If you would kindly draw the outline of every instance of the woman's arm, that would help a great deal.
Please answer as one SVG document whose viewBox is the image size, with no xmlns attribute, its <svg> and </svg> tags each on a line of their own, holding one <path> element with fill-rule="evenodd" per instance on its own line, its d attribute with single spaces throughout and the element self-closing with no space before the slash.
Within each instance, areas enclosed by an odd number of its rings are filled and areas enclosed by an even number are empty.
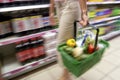
<svg viewBox="0 0 120 80">
<path fill-rule="evenodd" d="M 89 23 L 88 22 L 87 9 L 87 0 L 79 0 L 79 2 L 81 10 L 81 18 L 80 25 L 81 23 L 84 27 L 85 26 Z"/>
<path fill-rule="evenodd" d="M 87 0 L 79 0 L 81 11 L 82 14 L 87 14 Z"/>
<path fill-rule="evenodd" d="M 50 5 L 49 12 L 49 16 L 54 16 L 54 0 L 50 0 Z"/>
<path fill-rule="evenodd" d="M 50 22 L 53 27 L 55 24 L 56 24 L 54 18 L 54 10 L 55 6 L 54 8 L 55 3 L 54 5 L 54 0 L 50 0 L 50 5 L 49 12 Z"/>
</svg>

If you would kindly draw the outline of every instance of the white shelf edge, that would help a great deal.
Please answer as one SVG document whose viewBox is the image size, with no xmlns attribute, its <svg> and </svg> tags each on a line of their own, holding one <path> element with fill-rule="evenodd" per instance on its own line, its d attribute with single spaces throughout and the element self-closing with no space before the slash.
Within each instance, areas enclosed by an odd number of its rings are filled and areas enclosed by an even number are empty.
<svg viewBox="0 0 120 80">
<path fill-rule="evenodd" d="M 116 16 L 114 17 L 110 17 L 98 20 L 90 21 L 91 24 L 99 23 L 102 22 L 112 20 L 120 18 L 120 16 Z"/>
<path fill-rule="evenodd" d="M 46 8 L 50 6 L 49 4 L 45 4 L 43 5 L 36 5 L 24 6 L 13 7 L 1 8 L 0 7 L 0 12 L 6 12 L 11 11 L 22 10 L 31 9 L 42 8 Z"/>
<path fill-rule="evenodd" d="M 94 5 L 107 4 L 120 4 L 120 1 L 107 1 L 105 2 L 87 2 L 87 5 Z"/>
<path fill-rule="evenodd" d="M 99 39 L 103 39 L 106 40 L 110 39 L 110 38 L 115 36 L 120 35 L 120 30 L 116 31 L 114 31 L 107 34 L 99 37 Z"/>
<path fill-rule="evenodd" d="M 54 55 L 45 58 L 45 59 L 42 59 L 38 61 L 35 61 L 35 62 L 29 63 L 29 64 L 22 66 L 14 70 L 13 70 L 6 73 L 1 74 L 3 75 L 3 78 L 5 78 L 5 79 L 10 79 L 20 75 L 22 74 L 33 70 L 37 68 L 41 67 L 48 64 L 57 61 L 57 57 L 56 57 L 58 55 L 54 54 Z M 14 72 L 14 71 L 17 71 L 18 70 L 18 72 Z M 20 68 L 21 70 L 19 70 Z M 22 69 L 22 68 L 24 68 Z M 50 58 L 50 59 L 49 59 Z M 35 65 L 34 64 L 35 64 Z M 34 65 L 34 66 L 33 66 Z M 14 73 L 13 72 L 14 72 Z"/>
<path fill-rule="evenodd" d="M 24 6 L 12 7 L 0 8 L 0 12 L 7 12 L 11 11 L 22 10 L 31 9 L 42 8 L 46 8 L 50 6 L 50 4 L 42 4 L 44 5 L 39 4 L 41 5 L 36 5 Z M 106 4 L 119 4 L 120 2 L 120 1 L 108 1 L 104 2 L 87 2 L 87 5 L 93 5 Z"/>
<path fill-rule="evenodd" d="M 118 20 L 113 20 L 115 21 L 112 21 L 105 23 L 94 25 L 97 27 L 99 27 L 111 24 L 116 22 Z"/>
<path fill-rule="evenodd" d="M 45 34 L 45 33 L 50 31 L 51 32 L 56 32 L 58 30 L 56 29 L 51 29 L 53 30 L 49 30 L 41 32 L 28 35 L 20 37 L 15 37 L 17 36 L 9 38 L 4 41 L 5 40 L 0 41 L 0 46 L 1 46 L 13 43 L 19 41 L 23 40 L 34 37 L 40 36 L 44 34 Z"/>
</svg>

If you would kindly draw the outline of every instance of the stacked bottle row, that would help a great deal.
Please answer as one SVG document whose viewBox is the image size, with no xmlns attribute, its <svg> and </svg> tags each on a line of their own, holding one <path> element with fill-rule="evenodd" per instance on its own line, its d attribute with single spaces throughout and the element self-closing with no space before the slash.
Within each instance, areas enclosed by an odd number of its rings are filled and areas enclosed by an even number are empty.
<svg viewBox="0 0 120 80">
<path fill-rule="evenodd" d="M 22 40 L 18 42 L 15 43 L 16 57 L 18 61 L 19 62 L 24 65 L 25 64 L 38 60 L 42 59 L 46 57 L 56 55 L 56 50 L 57 52 L 56 47 L 56 38 L 57 34 L 58 33 L 49 31 L 39 36 L 35 37 L 33 36 L 32 38 L 28 38 L 24 40 Z"/>
<path fill-rule="evenodd" d="M 49 1 L 51 0 L 0 0 L 0 7 L 9 7 L 22 6 L 34 5 L 43 4 L 49 4 Z"/>
<path fill-rule="evenodd" d="M 12 33 L 10 32 L 17 33 L 26 32 L 26 31 L 30 33 L 32 33 L 30 32 L 37 29 L 39 33 L 40 28 L 41 28 L 45 27 L 50 26 L 50 20 L 49 22 L 48 11 L 49 13 L 48 9 L 35 9 L 33 10 L 17 11 L 15 11 L 8 14 L 10 15 L 6 14 L 1 14 L 0 17 L 1 17 L 0 20 L 0 34 L 1 36 L 5 36 L 5 34 Z"/>
<path fill-rule="evenodd" d="M 26 40 L 21 41 L 16 43 L 16 57 L 19 62 L 23 64 L 24 64 L 37 60 L 45 57 L 46 56 L 45 51 L 45 49 L 43 45 L 44 44 L 44 40 L 40 37 L 35 37 L 37 38 L 33 38 Z"/>
</svg>

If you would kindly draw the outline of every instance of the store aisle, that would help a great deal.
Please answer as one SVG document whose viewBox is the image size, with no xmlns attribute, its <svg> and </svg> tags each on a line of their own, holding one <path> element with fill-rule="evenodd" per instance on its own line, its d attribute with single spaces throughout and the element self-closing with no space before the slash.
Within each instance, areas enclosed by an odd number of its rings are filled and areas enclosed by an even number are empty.
<svg viewBox="0 0 120 80">
<path fill-rule="evenodd" d="M 91 69 L 84 74 L 79 78 L 76 78 L 73 76 L 71 77 L 76 79 L 72 79 L 75 80 L 119 80 L 120 78 L 120 36 L 116 38 L 109 41 L 110 43 L 110 47 L 105 53 L 103 58 L 100 63 L 99 63 Z M 41 70 L 42 69 L 36 69 L 36 70 L 24 75 L 25 76 L 22 76 L 11 80 L 58 80 L 58 79 L 60 76 L 62 72 L 62 70 L 57 63 L 55 63 L 49 66 L 50 67 L 45 67 L 45 68 Z"/>
</svg>

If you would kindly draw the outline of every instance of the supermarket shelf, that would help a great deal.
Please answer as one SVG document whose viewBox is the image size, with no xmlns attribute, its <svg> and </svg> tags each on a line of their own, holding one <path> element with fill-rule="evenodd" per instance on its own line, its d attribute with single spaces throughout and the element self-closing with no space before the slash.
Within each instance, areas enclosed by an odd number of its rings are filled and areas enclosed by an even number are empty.
<svg viewBox="0 0 120 80">
<path fill-rule="evenodd" d="M 0 7 L 0 12 L 4 12 L 13 11 L 20 10 L 33 9 L 41 8 L 45 8 L 49 7 L 49 4 L 45 4 L 43 5 L 35 5 L 25 6 L 13 7 L 1 8 Z"/>
<path fill-rule="evenodd" d="M 102 22 L 111 20 L 118 19 L 120 18 L 120 16 L 116 16 L 114 17 L 110 17 L 98 20 L 92 21 L 89 22 L 92 24 L 94 24 Z"/>
<path fill-rule="evenodd" d="M 114 31 L 107 34 L 103 36 L 99 37 L 100 39 L 109 40 L 115 37 L 120 35 L 120 30 L 116 31 Z"/>
<path fill-rule="evenodd" d="M 105 23 L 97 24 L 94 26 L 99 27 L 109 25 L 114 23 L 118 21 L 119 20 L 115 20 Z"/>
<path fill-rule="evenodd" d="M 13 11 L 20 10 L 33 9 L 42 8 L 46 8 L 50 6 L 49 4 L 45 4 L 43 5 L 35 5 L 25 6 L 11 7 L 4 8 L 0 8 L 0 12 L 4 12 Z M 87 2 L 87 5 L 94 5 L 107 4 L 120 4 L 120 1 L 107 1 L 105 2 Z"/>
<path fill-rule="evenodd" d="M 87 5 L 95 5 L 108 4 L 120 4 L 120 1 L 107 1 L 105 2 L 87 2 Z"/>
<path fill-rule="evenodd" d="M 47 32 L 50 32 L 48 31 L 52 32 L 56 32 L 57 30 L 58 29 L 55 29 L 51 30 L 45 31 L 38 33 L 32 34 L 25 36 L 20 37 L 14 36 L 8 38 L 2 39 L 0 41 L 0 46 L 1 46 L 13 43 L 23 40 L 24 40 L 35 37 L 41 36 Z"/>
<path fill-rule="evenodd" d="M 14 67 L 14 70 L 12 70 L 2 74 L 3 78 L 6 78 L 4 79 L 8 80 L 12 78 L 16 77 L 27 72 L 31 71 L 35 69 L 43 66 L 51 63 L 57 61 L 57 58 L 55 53 L 54 55 L 52 55 L 43 59 L 30 63 L 23 66 L 17 67 L 19 68 Z M 9 65 L 5 65 L 8 66 L 9 69 Z M 16 63 L 17 63 L 17 62 L 16 61 Z M 15 65 L 15 64 L 14 63 L 14 65 Z M 15 68 L 16 68 L 16 69 L 15 70 Z"/>
</svg>

